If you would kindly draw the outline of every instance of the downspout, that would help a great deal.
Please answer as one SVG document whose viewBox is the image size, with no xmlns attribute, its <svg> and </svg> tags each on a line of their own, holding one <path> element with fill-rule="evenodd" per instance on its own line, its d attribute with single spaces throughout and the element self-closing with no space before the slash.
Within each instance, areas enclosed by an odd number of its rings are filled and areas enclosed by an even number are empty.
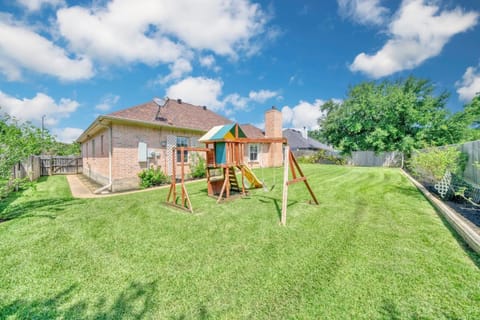
<svg viewBox="0 0 480 320">
<path fill-rule="evenodd" d="M 109 129 L 109 180 L 108 184 L 94 191 L 94 194 L 98 194 L 108 189 L 111 191 L 112 183 L 112 135 L 113 137 L 112 131 L 112 127 L 111 123 L 109 126 L 101 124 L 100 125 Z"/>
</svg>

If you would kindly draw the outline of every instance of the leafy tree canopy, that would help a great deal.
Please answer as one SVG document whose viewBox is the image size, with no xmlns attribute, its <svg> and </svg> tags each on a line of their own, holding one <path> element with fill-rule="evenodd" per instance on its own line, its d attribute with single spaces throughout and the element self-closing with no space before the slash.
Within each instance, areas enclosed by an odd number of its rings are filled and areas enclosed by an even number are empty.
<svg viewBox="0 0 480 320">
<path fill-rule="evenodd" d="M 404 80 L 376 82 L 365 82 L 350 88 L 346 98 L 343 102 L 337 103 L 330 101 L 323 105 L 322 109 L 326 112 L 326 116 L 318 121 L 321 127 L 321 136 L 327 141 L 346 153 L 359 150 L 370 150 L 378 152 L 399 150 L 409 153 L 412 149 L 451 144 L 462 140 L 465 132 L 466 123 L 470 118 L 458 115 L 452 116 L 446 108 L 448 93 L 435 94 L 435 89 L 431 81 L 410 77 Z"/>
<path fill-rule="evenodd" d="M 0 179 L 9 179 L 13 167 L 16 163 L 25 159 L 32 155 L 49 154 L 64 155 L 75 154 L 79 154 L 79 148 L 78 144 L 66 144 L 55 141 L 55 138 L 46 131 L 42 132 L 42 130 L 27 122 L 22 123 L 11 117 L 8 114 L 0 113 Z"/>
</svg>

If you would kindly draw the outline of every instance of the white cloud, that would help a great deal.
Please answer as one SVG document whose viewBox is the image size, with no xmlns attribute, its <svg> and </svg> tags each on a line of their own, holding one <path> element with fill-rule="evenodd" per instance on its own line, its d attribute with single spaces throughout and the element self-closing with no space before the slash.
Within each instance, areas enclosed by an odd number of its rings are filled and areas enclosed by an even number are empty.
<svg viewBox="0 0 480 320">
<path fill-rule="evenodd" d="M 10 80 L 20 80 L 22 69 L 28 69 L 40 73 L 57 77 L 63 80 L 74 80 L 87 79 L 93 76 L 93 69 L 91 61 L 88 58 L 80 56 L 76 58 L 71 58 L 67 52 L 47 39 L 24 27 L 14 25 L 6 21 L 0 21 L 0 71 Z"/>
<path fill-rule="evenodd" d="M 152 24 L 161 10 L 161 2 L 155 1 L 144 1 L 144 5 L 134 1 L 111 1 L 106 8 L 100 8 L 88 9 L 77 6 L 57 10 L 57 18 L 60 32 L 69 42 L 72 49 L 100 60 L 114 63 L 131 62 L 142 62 L 150 65 L 154 65 L 161 62 L 166 63 L 173 62 L 181 56 L 186 54 L 183 46 L 174 42 L 158 32 L 156 27 Z"/>
<path fill-rule="evenodd" d="M 282 109 L 283 124 L 288 127 L 301 128 L 305 127 L 310 130 L 314 130 L 319 128 L 318 123 L 318 119 L 325 115 L 324 114 L 319 107 L 326 102 L 317 98 L 313 103 L 310 103 L 305 101 L 301 101 L 293 107 L 285 106 Z"/>
<path fill-rule="evenodd" d="M 249 96 L 250 100 L 253 101 L 261 103 L 263 103 L 268 100 L 274 97 L 278 96 L 278 92 L 269 90 L 262 90 L 258 91 L 250 91 Z"/>
<path fill-rule="evenodd" d="M 256 91 L 250 91 L 248 97 L 244 97 L 236 93 L 231 94 L 226 97 L 223 101 L 226 105 L 231 104 L 234 108 L 234 110 L 231 110 L 231 112 L 239 110 L 248 110 L 249 103 L 263 103 L 268 100 L 275 97 L 279 97 L 278 92 L 269 90 L 262 90 Z"/>
<path fill-rule="evenodd" d="M 456 83 L 457 88 L 457 92 L 461 100 L 468 102 L 473 99 L 476 95 L 480 93 L 480 69 L 478 66 L 477 68 L 473 67 L 468 67 L 461 80 Z"/>
<path fill-rule="evenodd" d="M 199 58 L 200 65 L 204 67 L 211 68 L 215 65 L 215 58 L 212 56 L 214 55 L 206 55 L 208 56 L 203 56 Z"/>
<path fill-rule="evenodd" d="M 63 128 L 54 128 L 50 131 L 57 137 L 57 141 L 63 142 L 66 143 L 71 143 L 75 141 L 83 132 L 85 130 L 78 128 L 67 127 Z"/>
<path fill-rule="evenodd" d="M 56 7 L 64 4 L 64 0 L 17 0 L 20 4 L 27 8 L 30 11 L 35 11 L 39 10 L 42 6 L 46 5 L 50 5 Z"/>
<path fill-rule="evenodd" d="M 101 102 L 95 106 L 95 109 L 106 112 L 107 111 L 108 111 L 119 101 L 120 97 L 121 96 L 110 94 L 108 94 L 102 98 Z"/>
<path fill-rule="evenodd" d="M 449 11 L 445 10 L 441 11 L 439 7 L 433 4 L 425 3 L 425 0 L 404 0 L 395 19 L 391 23 L 389 27 L 391 38 L 377 53 L 370 55 L 364 53 L 358 54 L 350 67 L 351 71 L 360 71 L 374 78 L 378 78 L 392 74 L 396 72 L 415 68 L 426 60 L 439 54 L 451 37 L 472 27 L 477 23 L 478 12 L 464 12 L 459 8 Z"/>
<path fill-rule="evenodd" d="M 367 25 L 379 25 L 384 23 L 389 12 L 387 8 L 381 5 L 381 0 L 337 0 L 338 5 L 340 14 L 344 17 L 348 18 L 360 24 Z"/>
<path fill-rule="evenodd" d="M 173 63 L 173 64 L 169 66 L 170 72 L 166 77 L 160 78 L 158 82 L 161 84 L 164 84 L 169 82 L 180 78 L 184 75 L 191 72 L 192 70 L 192 66 L 191 64 L 188 60 L 181 58 L 177 60 Z"/>
<path fill-rule="evenodd" d="M 232 93 L 234 94 L 229 94 L 223 101 L 224 103 L 233 105 L 236 110 L 245 110 L 248 108 L 248 104 L 249 100 L 247 97 L 243 97 L 241 96 L 237 93 Z"/>
<path fill-rule="evenodd" d="M 197 105 L 204 105 L 215 111 L 223 110 L 224 102 L 220 101 L 219 98 L 222 92 L 223 82 L 219 80 L 202 77 L 188 77 L 169 87 L 166 91 L 166 96 L 177 99 L 178 98 L 190 103 Z"/>
<path fill-rule="evenodd" d="M 248 51 L 252 39 L 264 32 L 267 21 L 266 16 L 258 4 L 254 4 L 247 0 L 216 0 L 208 1 L 186 0 L 141 0 L 137 1 L 113 0 L 105 5 L 87 9 L 79 6 L 75 6 L 58 10 L 57 15 L 60 32 L 69 42 L 73 49 L 103 61 L 114 62 L 140 62 L 152 65 L 160 63 L 171 63 L 182 57 L 188 59 L 192 57 L 190 50 L 209 50 L 217 54 L 235 57 L 240 53 Z"/>
<path fill-rule="evenodd" d="M 41 124 L 42 116 L 45 115 L 45 125 L 54 125 L 58 123 L 60 119 L 69 117 L 71 113 L 75 112 L 79 106 L 78 102 L 70 99 L 62 98 L 57 102 L 51 97 L 42 93 L 38 93 L 32 98 L 17 98 L 0 91 L 0 104 L 1 110 L 18 119 L 22 121 L 30 121 L 37 125 Z"/>
</svg>

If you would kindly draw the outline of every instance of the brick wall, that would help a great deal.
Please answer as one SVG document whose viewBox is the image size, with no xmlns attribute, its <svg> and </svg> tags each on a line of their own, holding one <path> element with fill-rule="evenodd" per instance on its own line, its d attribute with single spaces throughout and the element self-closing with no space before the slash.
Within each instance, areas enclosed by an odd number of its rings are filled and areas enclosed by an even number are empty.
<svg viewBox="0 0 480 320">
<path fill-rule="evenodd" d="M 82 145 L 83 174 L 103 185 L 108 184 L 109 180 L 109 130 L 105 128 L 97 134 L 86 141 Z"/>
<path fill-rule="evenodd" d="M 112 192 L 136 189 L 139 185 L 138 173 L 149 167 L 159 168 L 166 173 L 167 161 L 165 142 L 168 135 L 199 138 L 200 136 L 187 131 L 178 130 L 174 131 L 165 129 L 113 124 L 112 127 Z M 108 156 L 109 140 L 109 133 L 107 128 L 97 134 L 86 142 L 82 144 L 82 150 L 84 170 L 84 174 L 103 185 L 108 184 L 109 178 L 109 160 Z M 149 157 L 147 162 L 138 162 L 138 146 L 139 142 L 146 143 L 148 150 L 155 152 L 155 156 Z M 185 172 L 187 175 L 190 171 L 189 165 L 185 163 Z M 104 143 L 102 155 L 101 151 L 101 138 L 102 134 Z M 180 165 L 176 165 L 178 176 L 180 173 Z M 95 144 L 95 155 L 93 152 L 92 145 Z"/>
</svg>

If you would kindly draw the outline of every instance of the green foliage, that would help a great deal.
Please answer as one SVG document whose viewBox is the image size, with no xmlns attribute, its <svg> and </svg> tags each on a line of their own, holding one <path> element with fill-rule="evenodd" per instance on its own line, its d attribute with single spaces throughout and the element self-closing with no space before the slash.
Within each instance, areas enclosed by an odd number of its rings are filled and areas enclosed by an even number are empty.
<svg viewBox="0 0 480 320">
<path fill-rule="evenodd" d="M 54 141 L 51 145 L 48 150 L 48 153 L 54 155 L 63 156 L 76 155 L 80 155 L 81 151 L 80 148 L 80 144 L 75 142 L 71 143 L 65 143 Z"/>
<path fill-rule="evenodd" d="M 168 177 L 167 177 L 160 168 L 155 169 L 153 168 L 142 170 L 138 175 L 141 180 L 140 181 L 140 187 L 143 188 L 147 188 L 164 184 L 168 181 Z"/>
<path fill-rule="evenodd" d="M 440 180 L 445 175 L 446 171 L 450 171 L 458 176 L 462 176 L 468 159 L 468 155 L 460 151 L 455 147 L 444 147 L 442 148 L 431 148 L 421 151 L 414 152 L 407 163 L 409 170 L 416 176 L 424 180 L 432 183 Z"/>
<path fill-rule="evenodd" d="M 197 179 L 203 178 L 206 177 L 206 162 L 204 158 L 202 157 L 197 153 L 191 153 L 191 166 L 190 164 L 191 174 L 192 178 Z"/>
<path fill-rule="evenodd" d="M 53 137 L 47 132 L 42 133 L 41 129 L 34 127 L 30 122 L 21 123 L 15 119 L 6 114 L 0 114 L 0 180 L 7 181 L 6 183 L 0 184 L 0 194 L 6 195 L 13 190 L 18 190 L 28 185 L 21 181 L 11 179 L 12 172 L 12 168 L 19 162 L 26 159 L 32 155 L 38 155 L 49 148 L 54 142 Z"/>
<path fill-rule="evenodd" d="M 450 115 L 446 108 L 447 92 L 436 96 L 434 86 L 427 80 L 422 80 L 411 77 L 406 80 L 377 82 L 365 82 L 351 88 L 345 100 L 339 103 L 331 101 L 323 105 L 322 109 L 328 115 L 319 121 L 322 131 L 322 136 L 329 142 L 347 154 L 360 150 L 371 150 L 376 152 L 393 151 L 401 151 L 408 154 L 414 149 L 451 144 L 460 141 L 462 137 L 460 127 L 465 126 L 465 122 Z"/>
<path fill-rule="evenodd" d="M 340 165 L 345 165 L 346 161 L 343 157 L 330 154 L 325 150 L 321 149 L 314 154 L 312 155 L 305 155 L 298 158 L 297 161 L 300 163 L 311 163 L 309 164 L 318 163 L 324 163 Z"/>
<path fill-rule="evenodd" d="M 453 116 L 454 122 L 457 126 L 456 133 L 457 135 L 461 136 L 461 142 L 472 141 L 480 139 L 480 94 L 477 94 L 472 100 L 469 104 L 465 105 L 463 111 L 459 112 Z"/>
</svg>

